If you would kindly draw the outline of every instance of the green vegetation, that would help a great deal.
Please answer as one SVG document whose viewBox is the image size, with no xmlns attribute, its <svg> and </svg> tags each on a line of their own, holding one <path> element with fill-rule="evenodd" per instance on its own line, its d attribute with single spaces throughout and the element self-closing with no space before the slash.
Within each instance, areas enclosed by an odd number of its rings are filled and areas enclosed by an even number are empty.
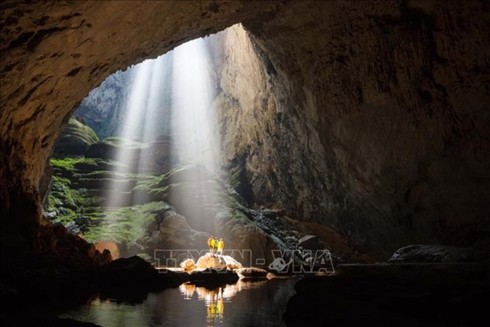
<svg viewBox="0 0 490 327">
<path fill-rule="evenodd" d="M 149 233 L 150 225 L 155 223 L 158 214 L 170 209 L 170 205 L 164 202 L 151 202 L 142 205 L 138 205 L 107 210 L 100 218 L 99 224 L 89 229 L 84 235 L 87 240 L 92 241 L 97 241 L 102 240 L 125 244 L 133 242 L 134 243 L 146 242 L 151 235 Z"/>
<path fill-rule="evenodd" d="M 145 242 L 149 236 L 150 224 L 155 223 L 157 215 L 161 212 L 172 208 L 168 204 L 162 201 L 124 207 L 112 208 L 104 208 L 104 188 L 112 184 L 127 185 L 129 192 L 137 192 L 150 195 L 150 199 L 156 197 L 162 198 L 168 187 L 158 186 L 167 178 L 168 174 L 159 176 L 148 174 L 138 174 L 113 171 L 114 167 L 121 167 L 123 166 L 113 161 L 96 158 L 74 157 L 51 159 L 54 174 L 52 180 L 51 192 L 45 205 L 47 211 L 56 213 L 53 222 L 60 222 L 66 225 L 74 222 L 80 226 L 80 216 L 84 224 L 81 233 L 87 240 L 95 242 L 100 240 L 113 241 L 122 244 Z"/>
<path fill-rule="evenodd" d="M 90 194 L 86 189 L 76 189 L 72 188 L 72 182 L 68 178 L 56 176 L 53 176 L 51 193 L 48 195 L 47 212 L 57 212 L 55 221 L 66 224 L 74 220 L 78 214 L 82 214 L 88 217 L 97 218 L 100 212 L 101 198 Z"/>
<path fill-rule="evenodd" d="M 80 165 L 85 165 L 85 169 L 87 166 L 96 168 L 99 162 L 103 160 L 93 158 L 77 157 L 67 157 L 65 158 L 51 158 L 51 164 L 53 168 L 53 172 L 57 175 L 63 175 L 61 176 L 71 177 L 80 167 Z"/>
<path fill-rule="evenodd" d="M 219 203 L 208 203 L 205 198 L 200 197 L 199 187 L 203 187 L 206 191 L 216 193 L 218 198 L 222 198 L 229 208 L 240 210 L 239 196 L 219 179 L 202 167 L 193 165 L 175 166 L 169 171 L 159 175 L 147 173 L 133 173 L 124 165 L 109 159 L 77 157 L 51 159 L 53 170 L 52 188 L 44 208 L 51 214 L 53 222 L 60 222 L 78 232 L 89 241 L 113 241 L 127 249 L 142 246 L 147 246 L 152 233 L 158 230 L 158 220 L 163 212 L 172 208 L 167 202 L 172 201 L 169 194 L 187 194 L 190 201 L 195 201 L 205 210 L 220 210 Z M 119 202 L 110 208 L 104 207 L 107 194 L 120 194 Z M 172 203 L 182 209 L 182 203 Z M 111 142 L 118 139 L 110 138 Z"/>
</svg>

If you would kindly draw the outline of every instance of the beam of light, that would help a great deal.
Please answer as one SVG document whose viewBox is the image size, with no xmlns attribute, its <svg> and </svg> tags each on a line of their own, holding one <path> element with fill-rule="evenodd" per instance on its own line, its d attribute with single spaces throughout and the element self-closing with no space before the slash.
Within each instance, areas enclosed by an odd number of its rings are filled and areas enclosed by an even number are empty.
<svg viewBox="0 0 490 327">
<path fill-rule="evenodd" d="M 177 47 L 173 52 L 172 84 L 171 131 L 181 164 L 192 164 L 202 167 L 191 171 L 183 171 L 188 174 L 188 189 L 181 188 L 171 191 L 170 196 L 180 202 L 186 198 L 181 214 L 194 217 L 200 217 L 199 229 L 215 234 L 216 228 L 215 219 L 219 208 L 224 202 L 215 183 L 208 177 L 218 174 L 220 146 L 218 126 L 216 112 L 213 103 L 215 88 L 213 84 L 212 66 L 206 42 L 204 39 L 197 39 Z"/>
<path fill-rule="evenodd" d="M 151 99 L 150 93 L 155 63 L 155 60 L 147 60 L 132 68 L 134 70 L 129 92 L 125 105 L 124 115 L 122 125 L 119 134 L 120 137 L 136 141 L 141 139 L 143 128 L 145 124 L 145 118 L 147 110 L 147 106 Z M 134 171 L 140 160 L 138 151 L 135 151 L 134 147 L 128 146 L 117 147 L 117 151 L 114 156 L 114 160 L 121 165 L 114 168 L 113 173 L 121 173 Z M 106 207 L 115 207 L 132 201 L 128 197 L 130 196 L 128 186 L 121 183 L 115 178 L 109 181 L 108 189 L 108 193 L 106 197 Z"/>
<path fill-rule="evenodd" d="M 218 172 L 220 147 L 218 125 L 213 100 L 215 98 L 212 66 L 205 39 L 196 39 L 178 47 L 170 53 L 153 60 L 147 60 L 132 68 L 132 78 L 125 106 L 124 115 L 119 133 L 122 138 L 143 142 L 144 151 L 135 151 L 134 147 L 119 147 L 113 160 L 126 166 L 114 172 L 132 172 L 145 173 L 152 168 L 147 166 L 152 160 L 149 145 L 158 135 L 171 136 L 177 151 L 175 157 L 180 158 L 180 163 L 199 165 L 214 173 Z M 145 199 L 131 198 L 130 189 L 119 181 L 115 180 L 107 187 L 109 191 L 106 197 L 106 207 L 116 207 L 123 204 L 142 203 Z M 200 202 L 219 206 L 220 200 L 212 186 L 196 181 L 195 189 L 198 190 L 198 197 L 206 201 Z M 200 208 L 190 199 L 185 205 L 189 212 L 201 212 L 204 208 Z M 171 117 L 162 118 L 162 111 L 167 109 L 166 114 Z M 173 194 L 180 197 L 185 198 L 185 194 Z M 208 226 L 212 226 L 215 222 L 209 222 Z"/>
<path fill-rule="evenodd" d="M 215 111 L 212 105 L 214 94 L 213 81 L 211 77 L 211 63 L 204 39 L 197 39 L 179 46 L 173 51 L 172 106 L 172 127 L 173 137 L 179 150 L 179 156 L 182 162 L 202 165 L 212 171 L 217 173 L 219 149 L 217 122 Z"/>
</svg>

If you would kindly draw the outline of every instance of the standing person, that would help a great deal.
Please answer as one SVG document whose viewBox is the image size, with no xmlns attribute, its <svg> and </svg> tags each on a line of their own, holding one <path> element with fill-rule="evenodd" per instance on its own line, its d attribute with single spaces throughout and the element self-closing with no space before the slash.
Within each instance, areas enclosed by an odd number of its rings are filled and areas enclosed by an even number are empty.
<svg viewBox="0 0 490 327">
<path fill-rule="evenodd" d="M 209 250 L 212 254 L 213 252 L 213 245 L 214 239 L 211 235 L 208 239 L 208 244 Z"/>
<path fill-rule="evenodd" d="M 219 243 L 219 241 L 215 238 L 213 238 L 213 247 L 214 253 L 216 253 L 218 249 Z"/>
<path fill-rule="evenodd" d="M 218 253 L 222 255 L 223 255 L 224 243 L 223 239 L 221 237 L 218 244 Z"/>
</svg>

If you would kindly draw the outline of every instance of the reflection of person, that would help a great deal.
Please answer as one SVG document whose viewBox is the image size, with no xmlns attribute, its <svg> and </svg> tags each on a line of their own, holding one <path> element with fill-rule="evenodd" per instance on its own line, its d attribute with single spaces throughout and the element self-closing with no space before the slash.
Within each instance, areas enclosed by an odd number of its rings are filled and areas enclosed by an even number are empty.
<svg viewBox="0 0 490 327">
<path fill-rule="evenodd" d="M 220 238 L 220 240 L 218 244 L 218 253 L 222 255 L 223 253 L 224 246 L 224 242 L 222 238 Z"/>
<path fill-rule="evenodd" d="M 217 239 L 213 239 L 213 249 L 216 253 L 218 249 L 219 241 Z"/>
<path fill-rule="evenodd" d="M 223 318 L 224 309 L 223 294 L 223 289 L 219 287 L 218 291 L 214 290 L 208 291 L 208 297 L 210 301 L 210 302 L 207 306 L 207 316 L 208 320 L 218 318 Z"/>
<path fill-rule="evenodd" d="M 208 239 L 208 244 L 209 250 L 212 254 L 213 252 L 213 245 L 214 239 L 211 235 Z"/>
<path fill-rule="evenodd" d="M 223 316 L 224 310 L 224 306 L 223 299 L 221 298 L 217 300 L 217 311 L 216 309 L 217 316 L 218 314 L 221 319 Z"/>
</svg>

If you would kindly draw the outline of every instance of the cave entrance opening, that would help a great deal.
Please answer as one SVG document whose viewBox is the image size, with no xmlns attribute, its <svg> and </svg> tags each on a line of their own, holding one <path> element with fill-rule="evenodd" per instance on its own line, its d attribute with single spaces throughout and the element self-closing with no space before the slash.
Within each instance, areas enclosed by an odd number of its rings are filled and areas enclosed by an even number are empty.
<svg viewBox="0 0 490 327">
<path fill-rule="evenodd" d="M 222 61 L 224 41 L 231 36 L 226 31 L 190 41 L 155 59 L 149 59 L 110 76 L 84 99 L 75 111 L 66 128 L 56 143 L 51 164 L 53 168 L 52 186 L 44 206 L 49 218 L 65 225 L 69 231 L 76 233 L 95 243 L 99 250 L 109 248 L 114 257 L 142 255 L 151 260 L 155 259 L 154 249 L 180 248 L 201 249 L 207 247 L 207 239 L 211 236 L 227 238 L 218 227 L 220 218 L 227 209 L 231 191 L 220 178 L 220 137 L 216 101 L 220 65 Z M 232 29 L 242 29 L 241 25 L 233 25 Z"/>
</svg>

